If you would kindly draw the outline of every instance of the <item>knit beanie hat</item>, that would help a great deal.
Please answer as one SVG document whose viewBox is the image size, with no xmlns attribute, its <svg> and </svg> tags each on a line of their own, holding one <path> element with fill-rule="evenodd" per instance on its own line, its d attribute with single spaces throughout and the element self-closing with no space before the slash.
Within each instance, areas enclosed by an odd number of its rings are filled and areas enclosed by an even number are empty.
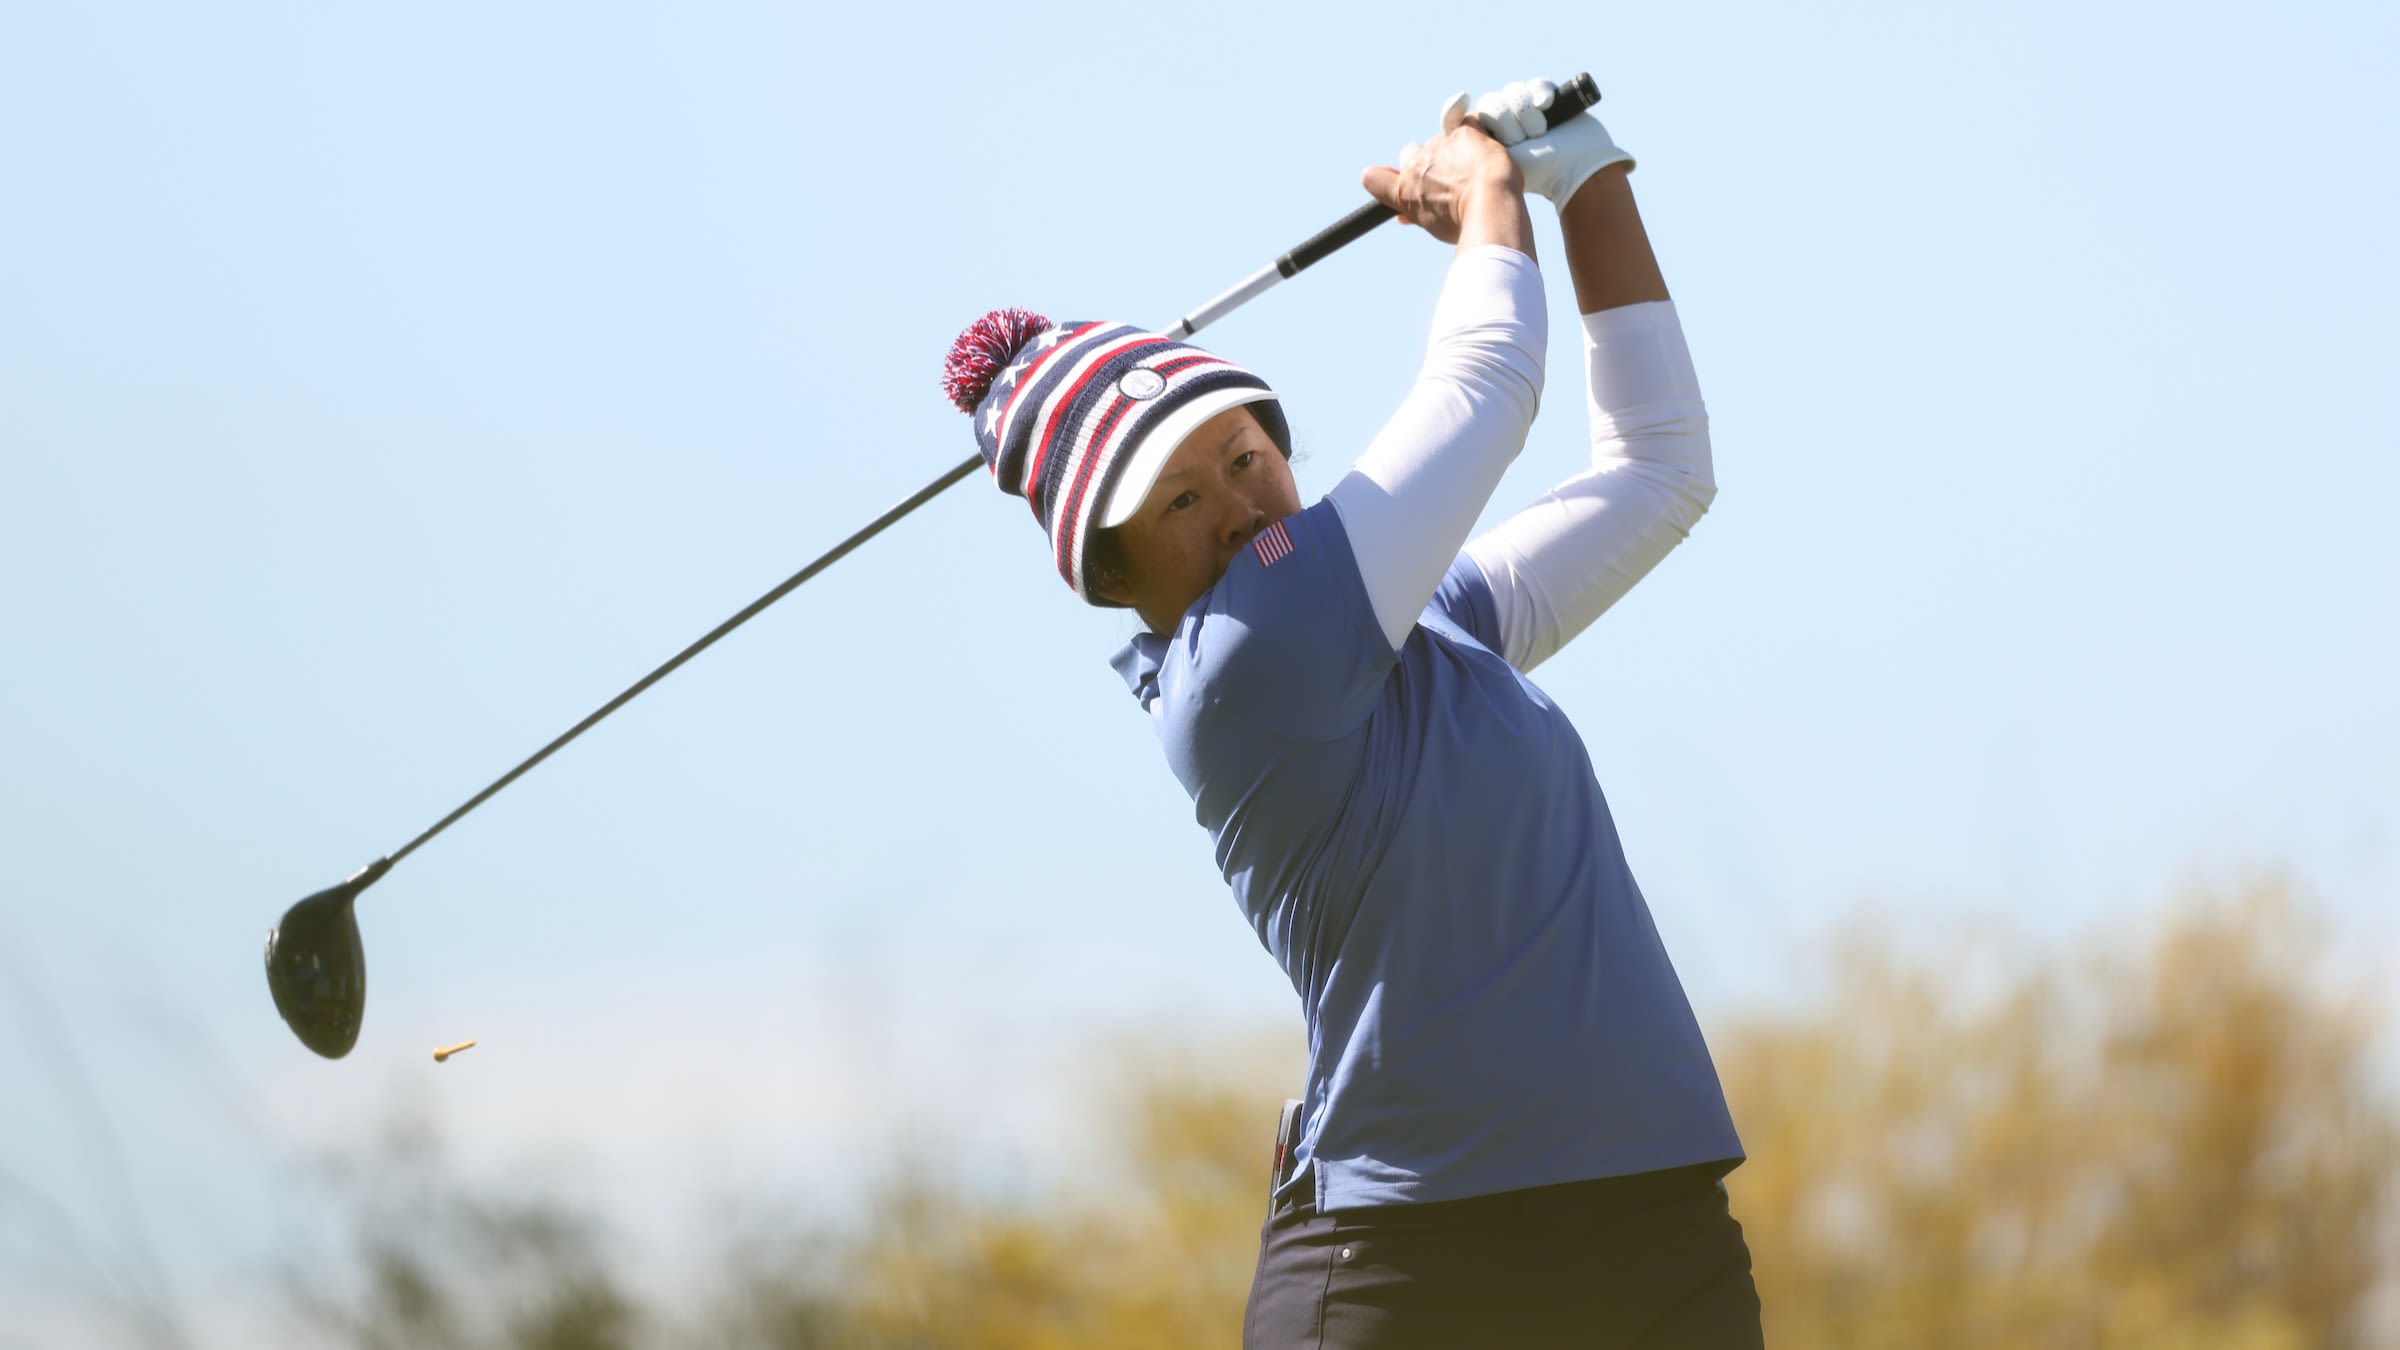
<svg viewBox="0 0 2400 1350">
<path fill-rule="evenodd" d="M 1257 375 L 1205 351 L 1117 322 L 1053 322 L 1022 309 L 1003 309 L 980 318 L 959 336 L 945 361 L 943 388 L 955 406 L 972 415 L 981 454 L 1002 491 L 1025 497 L 1048 536 L 1057 570 L 1083 600 L 1098 607 L 1116 604 L 1098 596 L 1086 548 L 1095 533 L 1131 519 L 1176 448 L 1198 426 L 1227 409 L 1248 404 L 1287 461 L 1291 453 L 1288 429 L 1272 389 Z"/>
</svg>

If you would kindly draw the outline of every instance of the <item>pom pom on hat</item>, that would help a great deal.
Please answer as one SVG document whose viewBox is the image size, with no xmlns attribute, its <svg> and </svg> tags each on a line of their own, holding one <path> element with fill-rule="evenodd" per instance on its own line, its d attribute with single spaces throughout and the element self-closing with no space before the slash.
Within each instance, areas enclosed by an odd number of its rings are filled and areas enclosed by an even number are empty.
<svg viewBox="0 0 2400 1350">
<path fill-rule="evenodd" d="M 1028 342 L 1054 325 L 1048 318 L 1024 309 L 1012 308 L 991 311 L 964 330 L 953 344 L 944 362 L 942 386 L 950 401 L 963 412 L 973 414 L 1000 373 L 1013 363 Z"/>
</svg>

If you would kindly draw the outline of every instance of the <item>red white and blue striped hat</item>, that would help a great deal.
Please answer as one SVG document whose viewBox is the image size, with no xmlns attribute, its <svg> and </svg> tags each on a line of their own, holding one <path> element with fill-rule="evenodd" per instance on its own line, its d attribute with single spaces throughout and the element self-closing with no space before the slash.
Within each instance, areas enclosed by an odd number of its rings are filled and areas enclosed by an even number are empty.
<svg viewBox="0 0 2400 1350">
<path fill-rule="evenodd" d="M 944 365 L 943 388 L 955 406 L 973 415 L 978 446 L 1000 489 L 1026 498 L 1049 537 L 1057 571 L 1087 604 L 1113 605 L 1097 594 L 1086 550 L 1092 534 L 1130 520 L 1177 446 L 1199 425 L 1229 408 L 1248 404 L 1288 460 L 1290 436 L 1273 391 L 1260 377 L 1211 353 L 1124 324 L 1092 321 L 1057 324 L 1023 309 L 991 311 L 959 335 Z"/>
</svg>

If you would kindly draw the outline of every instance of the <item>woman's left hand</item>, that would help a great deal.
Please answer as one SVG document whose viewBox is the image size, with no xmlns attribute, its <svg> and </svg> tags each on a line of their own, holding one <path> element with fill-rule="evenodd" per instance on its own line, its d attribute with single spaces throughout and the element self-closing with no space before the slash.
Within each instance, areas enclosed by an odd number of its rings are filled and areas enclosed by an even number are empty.
<svg viewBox="0 0 2400 1350">
<path fill-rule="evenodd" d="M 1555 123 L 1549 119 L 1557 88 L 1546 80 L 1518 81 L 1482 95 L 1472 103 L 1472 119 L 1506 147 L 1522 169 L 1526 191 L 1542 195 L 1563 212 L 1579 187 L 1601 169 L 1621 162 L 1631 167 L 1633 157 L 1617 146 L 1593 112 L 1567 117 Z M 1462 93 L 1445 110 L 1445 126 L 1454 109 L 1464 116 L 1467 106 Z"/>
</svg>

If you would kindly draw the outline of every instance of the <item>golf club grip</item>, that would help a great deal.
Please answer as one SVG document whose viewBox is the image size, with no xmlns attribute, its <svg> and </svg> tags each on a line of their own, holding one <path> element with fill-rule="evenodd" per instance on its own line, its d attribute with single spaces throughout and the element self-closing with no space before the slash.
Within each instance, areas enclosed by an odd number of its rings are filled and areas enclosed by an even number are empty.
<svg viewBox="0 0 2400 1350">
<path fill-rule="evenodd" d="M 1342 219 L 1278 258 L 1274 267 L 1281 277 L 1288 278 L 1348 245 L 1395 216 L 1394 209 L 1372 201 L 1345 215 Z M 1600 101 L 1600 92 L 1588 71 L 1558 85 L 1551 107 L 1545 110 L 1546 121 L 1553 126 L 1581 113 Z"/>
<path fill-rule="evenodd" d="M 1274 267 L 1281 277 L 1288 278 L 1344 247 L 1396 216 L 1395 209 L 1371 200 L 1347 214 L 1334 224 L 1278 258 Z"/>
</svg>

